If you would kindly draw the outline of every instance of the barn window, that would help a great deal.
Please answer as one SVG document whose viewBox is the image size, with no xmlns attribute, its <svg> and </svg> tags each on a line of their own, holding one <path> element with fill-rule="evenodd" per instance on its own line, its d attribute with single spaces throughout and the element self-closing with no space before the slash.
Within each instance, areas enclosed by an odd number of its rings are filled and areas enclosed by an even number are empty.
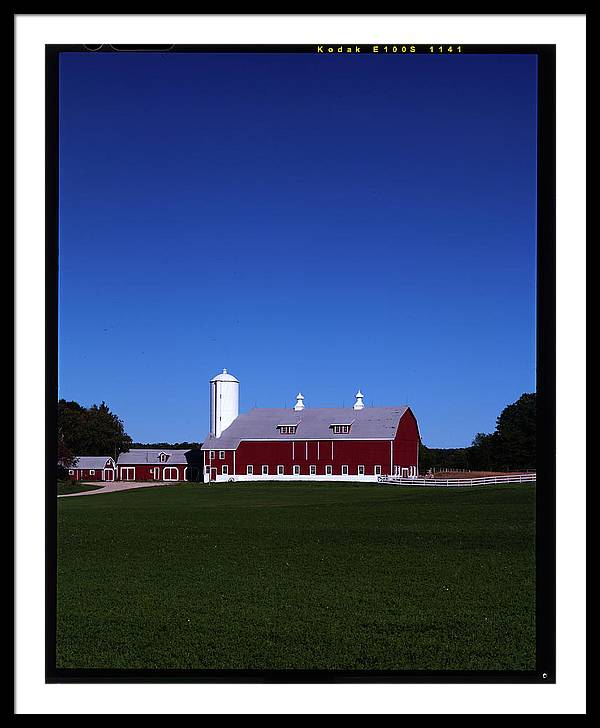
<svg viewBox="0 0 600 728">
<path fill-rule="evenodd" d="M 159 457 L 159 461 L 162 463 L 167 462 L 168 458 L 168 455 L 164 453 L 160 453 Z"/>
<path fill-rule="evenodd" d="M 215 451 L 210 451 L 210 458 L 211 460 L 215 458 Z"/>
<path fill-rule="evenodd" d="M 223 475 L 227 475 L 228 473 L 228 467 L 227 465 L 223 465 L 222 468 L 222 473 Z"/>
<path fill-rule="evenodd" d="M 328 475 L 332 475 L 332 466 L 330 465 L 326 465 L 325 468 L 325 474 Z"/>
<path fill-rule="evenodd" d="M 91 475 L 95 475 L 95 469 L 94 471 L 93 469 L 89 471 L 90 476 Z"/>
<path fill-rule="evenodd" d="M 358 465 L 357 470 L 358 475 L 364 475 L 365 473 L 365 466 L 363 465 Z"/>
<path fill-rule="evenodd" d="M 374 474 L 376 475 L 380 475 L 382 470 L 381 465 L 375 465 L 374 468 Z"/>
<path fill-rule="evenodd" d="M 284 466 L 282 465 L 278 465 L 277 468 L 277 474 L 279 475 L 283 475 L 284 473 Z"/>
<path fill-rule="evenodd" d="M 263 465 L 262 468 L 262 474 L 264 475 L 268 475 L 269 473 L 269 469 L 268 465 Z"/>
<path fill-rule="evenodd" d="M 296 434 L 297 426 L 298 425 L 280 425 L 276 426 L 278 427 L 280 434 Z"/>
<path fill-rule="evenodd" d="M 219 451 L 219 459 L 221 460 L 225 459 L 225 451 Z"/>
<path fill-rule="evenodd" d="M 247 468 L 247 475 L 253 475 L 253 465 L 248 465 Z"/>
<path fill-rule="evenodd" d="M 316 475 L 316 465 L 310 465 L 310 467 L 309 471 L 311 475 Z"/>
<path fill-rule="evenodd" d="M 73 475 L 74 474 L 74 470 L 69 470 L 68 473 L 69 471 L 69 475 Z"/>
<path fill-rule="evenodd" d="M 350 433 L 351 423 L 339 423 L 330 425 L 330 427 L 333 431 L 334 434 L 346 434 Z"/>
<path fill-rule="evenodd" d="M 293 474 L 296 475 L 300 475 L 300 466 L 298 465 L 294 465 L 293 468 Z"/>
</svg>

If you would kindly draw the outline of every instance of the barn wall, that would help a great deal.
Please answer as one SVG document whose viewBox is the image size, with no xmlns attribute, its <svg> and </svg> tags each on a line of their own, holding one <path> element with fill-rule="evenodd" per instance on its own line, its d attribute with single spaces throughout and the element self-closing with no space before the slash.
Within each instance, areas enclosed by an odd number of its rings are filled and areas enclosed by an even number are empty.
<svg viewBox="0 0 600 728">
<path fill-rule="evenodd" d="M 416 419 L 409 409 L 400 420 L 393 446 L 394 452 L 394 465 L 405 467 L 418 466 L 418 450 L 419 436 L 417 423 Z"/>
<path fill-rule="evenodd" d="M 210 451 L 205 451 L 206 465 L 217 469 L 217 474 L 222 475 L 223 464 L 227 466 L 228 471 L 227 475 L 233 474 L 234 456 L 234 451 L 230 450 L 224 450 L 225 459 L 220 459 L 219 456 L 220 450 L 214 450 L 215 455 L 214 459 L 210 460 Z"/>
<path fill-rule="evenodd" d="M 293 446 L 291 441 L 276 441 L 242 442 L 237 449 L 235 475 L 240 476 L 246 475 L 247 465 L 254 465 L 254 475 L 260 475 L 264 464 L 269 467 L 269 474 L 276 474 L 277 465 L 284 465 L 284 475 L 291 475 L 293 465 L 300 465 L 300 475 L 309 475 L 310 465 L 316 465 L 316 475 L 325 475 L 325 465 L 333 465 L 333 475 L 341 475 L 341 465 L 349 465 L 349 475 L 356 475 L 358 465 L 365 465 L 365 475 L 374 475 L 374 465 L 381 465 L 382 474 L 388 474 L 390 467 L 390 441 L 333 440 L 333 458 L 332 458 L 332 440 L 321 441 L 294 441 Z"/>
<path fill-rule="evenodd" d="M 79 468 L 73 470 L 75 471 L 73 475 L 68 475 L 68 479 L 76 481 L 76 480 L 95 481 L 102 481 L 102 477 L 103 469 L 95 469 L 95 473 L 93 474 L 90 473 L 90 469 L 83 469 Z"/>
<path fill-rule="evenodd" d="M 179 464 L 171 465 L 167 463 L 161 464 L 144 463 L 140 464 L 119 465 L 118 470 L 118 480 L 125 480 L 121 475 L 121 469 L 135 467 L 135 481 L 145 482 L 154 481 L 162 481 L 164 478 L 164 468 L 177 468 L 177 480 L 181 481 L 184 480 L 184 472 L 187 465 Z M 159 468 L 159 474 L 158 478 L 154 476 L 154 469 Z"/>
</svg>

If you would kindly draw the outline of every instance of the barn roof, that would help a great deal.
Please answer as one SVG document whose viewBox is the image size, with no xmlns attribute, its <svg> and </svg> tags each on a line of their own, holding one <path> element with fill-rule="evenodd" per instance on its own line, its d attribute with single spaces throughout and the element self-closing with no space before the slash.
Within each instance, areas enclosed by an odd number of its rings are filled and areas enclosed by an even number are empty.
<svg viewBox="0 0 600 728">
<path fill-rule="evenodd" d="M 188 460 L 186 455 L 191 450 L 151 449 L 133 449 L 120 454 L 117 461 L 117 465 L 138 464 L 161 464 L 160 457 L 161 453 L 168 455 L 168 459 L 164 464 L 187 464 Z"/>
<path fill-rule="evenodd" d="M 103 469 L 106 465 L 107 461 L 113 459 L 109 456 L 80 456 L 75 459 L 73 467 L 76 469 Z"/>
<path fill-rule="evenodd" d="M 394 438 L 401 418 L 408 409 L 407 405 L 399 407 L 369 407 L 358 411 L 351 408 L 308 408 L 301 411 L 291 413 L 289 409 L 269 409 L 255 408 L 238 416 L 230 426 L 224 430 L 219 438 L 209 435 L 202 446 L 202 450 L 235 449 L 242 440 L 264 440 L 301 441 L 309 439 L 338 440 L 384 439 L 389 440 Z M 334 434 L 331 425 L 351 422 L 352 426 L 350 432 L 345 434 Z M 283 424 L 290 424 L 298 422 L 295 434 L 281 434 L 277 427 Z"/>
</svg>

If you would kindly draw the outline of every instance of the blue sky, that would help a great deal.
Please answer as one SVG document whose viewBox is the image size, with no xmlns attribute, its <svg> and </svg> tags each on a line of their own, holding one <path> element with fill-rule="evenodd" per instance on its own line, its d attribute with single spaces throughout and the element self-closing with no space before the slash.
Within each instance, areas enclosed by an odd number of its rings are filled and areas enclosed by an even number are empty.
<svg viewBox="0 0 600 728">
<path fill-rule="evenodd" d="M 295 54 L 63 54 L 60 63 L 59 395 L 86 405 L 105 400 L 137 441 L 203 441 L 209 428 L 209 378 L 226 366 L 240 381 L 241 408 L 292 406 L 300 389 L 308 407 L 351 405 L 360 386 L 367 405 L 411 405 L 418 419 L 424 443 L 433 447 L 465 446 L 479 431 L 492 431 L 501 408 L 535 387 L 536 58 L 532 56 L 458 56 L 394 55 L 330 56 Z"/>
</svg>

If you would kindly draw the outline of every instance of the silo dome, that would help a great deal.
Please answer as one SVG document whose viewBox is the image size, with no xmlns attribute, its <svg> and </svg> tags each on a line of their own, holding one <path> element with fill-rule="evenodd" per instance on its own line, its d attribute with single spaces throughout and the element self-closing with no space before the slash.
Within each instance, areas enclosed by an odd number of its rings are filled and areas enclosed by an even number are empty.
<svg viewBox="0 0 600 728">
<path fill-rule="evenodd" d="M 229 382 L 234 382 L 239 384 L 239 380 L 235 377 L 227 372 L 225 367 L 222 372 L 216 375 L 209 381 L 214 382 L 220 381 Z"/>
</svg>

